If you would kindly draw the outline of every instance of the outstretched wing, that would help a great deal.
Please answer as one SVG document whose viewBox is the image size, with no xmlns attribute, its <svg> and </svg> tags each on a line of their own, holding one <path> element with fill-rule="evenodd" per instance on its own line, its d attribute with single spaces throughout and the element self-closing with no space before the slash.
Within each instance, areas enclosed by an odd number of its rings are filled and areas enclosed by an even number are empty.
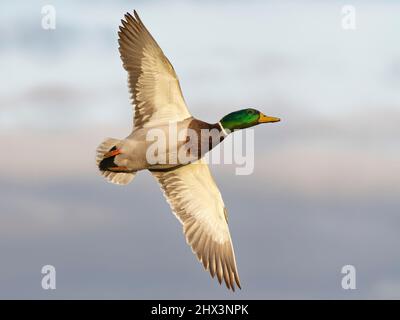
<svg viewBox="0 0 400 320">
<path fill-rule="evenodd" d="M 224 280 L 228 288 L 235 290 L 235 282 L 240 289 L 240 282 L 237 270 L 234 253 L 227 221 L 227 212 L 220 193 L 215 183 L 207 164 L 202 159 L 195 162 L 171 171 L 159 172 L 152 172 L 160 184 L 166 198 L 176 216 L 183 225 L 183 229 L 187 242 L 207 270 L 211 273 L 212 277 L 217 276 L 220 283 Z"/>
<path fill-rule="evenodd" d="M 119 32 L 119 49 L 124 68 L 128 71 L 128 77 L 131 96 L 135 107 L 134 116 L 134 127 L 137 128 L 153 126 L 167 123 L 171 121 L 175 122 L 183 120 L 191 116 L 187 109 L 182 93 L 178 79 L 173 67 L 156 42 L 144 25 L 135 10 L 134 17 L 128 13 L 125 16 L 125 21 L 121 19 L 122 25 Z"/>
</svg>

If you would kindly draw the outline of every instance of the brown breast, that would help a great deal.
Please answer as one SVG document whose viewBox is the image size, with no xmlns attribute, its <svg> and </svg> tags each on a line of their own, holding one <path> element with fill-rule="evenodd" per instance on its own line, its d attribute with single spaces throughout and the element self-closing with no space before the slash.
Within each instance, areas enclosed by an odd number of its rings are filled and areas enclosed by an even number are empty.
<svg viewBox="0 0 400 320">
<path fill-rule="evenodd" d="M 212 124 L 197 119 L 193 119 L 189 124 L 188 129 L 193 131 L 197 137 L 197 142 L 198 158 L 201 158 L 202 156 L 224 140 L 225 136 L 222 131 L 220 126 L 218 123 Z M 191 138 L 190 131 L 185 142 L 189 142 Z"/>
</svg>

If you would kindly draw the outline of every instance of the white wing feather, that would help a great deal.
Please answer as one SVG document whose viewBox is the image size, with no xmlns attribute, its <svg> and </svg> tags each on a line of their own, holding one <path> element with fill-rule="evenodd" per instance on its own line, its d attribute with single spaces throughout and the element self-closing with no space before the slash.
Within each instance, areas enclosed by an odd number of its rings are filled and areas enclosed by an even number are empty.
<svg viewBox="0 0 400 320">
<path fill-rule="evenodd" d="M 119 49 L 124 68 L 128 71 L 128 77 L 132 100 L 135 107 L 134 116 L 134 128 L 149 127 L 167 123 L 171 121 L 176 122 L 181 121 L 187 118 L 191 117 L 184 100 L 178 79 L 173 67 L 156 42 L 144 25 L 135 11 L 133 16 L 128 13 L 125 16 L 126 21 L 122 20 L 122 25 L 119 32 Z"/>
<path fill-rule="evenodd" d="M 183 230 L 187 241 L 198 258 L 203 264 L 206 270 L 210 271 L 212 277 L 217 276 L 220 284 L 223 278 L 228 288 L 235 289 L 235 282 L 240 289 L 240 282 L 237 270 L 234 252 L 228 226 L 226 209 L 220 193 L 210 172 L 208 165 L 201 159 L 201 160 L 174 170 L 162 172 L 152 172 L 160 184 L 166 198 L 170 205 L 172 210 L 183 225 Z"/>
</svg>

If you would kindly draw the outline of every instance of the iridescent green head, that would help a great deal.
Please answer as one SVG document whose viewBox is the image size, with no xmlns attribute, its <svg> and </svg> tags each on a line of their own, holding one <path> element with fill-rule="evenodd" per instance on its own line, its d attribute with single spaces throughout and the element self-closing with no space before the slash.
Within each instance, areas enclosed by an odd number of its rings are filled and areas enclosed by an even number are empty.
<svg viewBox="0 0 400 320">
<path fill-rule="evenodd" d="M 281 120 L 275 117 L 267 116 L 257 110 L 250 108 L 247 109 L 245 109 L 233 112 L 223 117 L 220 121 L 223 128 L 227 130 L 232 131 L 239 129 L 243 129 L 248 128 L 262 123 L 277 122 Z"/>
</svg>

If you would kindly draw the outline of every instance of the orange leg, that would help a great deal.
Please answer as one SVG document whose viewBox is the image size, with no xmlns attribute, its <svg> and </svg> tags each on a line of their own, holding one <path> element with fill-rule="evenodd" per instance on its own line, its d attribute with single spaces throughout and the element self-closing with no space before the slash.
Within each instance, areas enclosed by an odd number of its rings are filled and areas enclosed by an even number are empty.
<svg viewBox="0 0 400 320">
<path fill-rule="evenodd" d="M 129 171 L 127 167 L 123 166 L 115 166 L 117 167 L 112 167 L 108 168 L 109 171 L 118 172 L 124 172 Z"/>
</svg>

